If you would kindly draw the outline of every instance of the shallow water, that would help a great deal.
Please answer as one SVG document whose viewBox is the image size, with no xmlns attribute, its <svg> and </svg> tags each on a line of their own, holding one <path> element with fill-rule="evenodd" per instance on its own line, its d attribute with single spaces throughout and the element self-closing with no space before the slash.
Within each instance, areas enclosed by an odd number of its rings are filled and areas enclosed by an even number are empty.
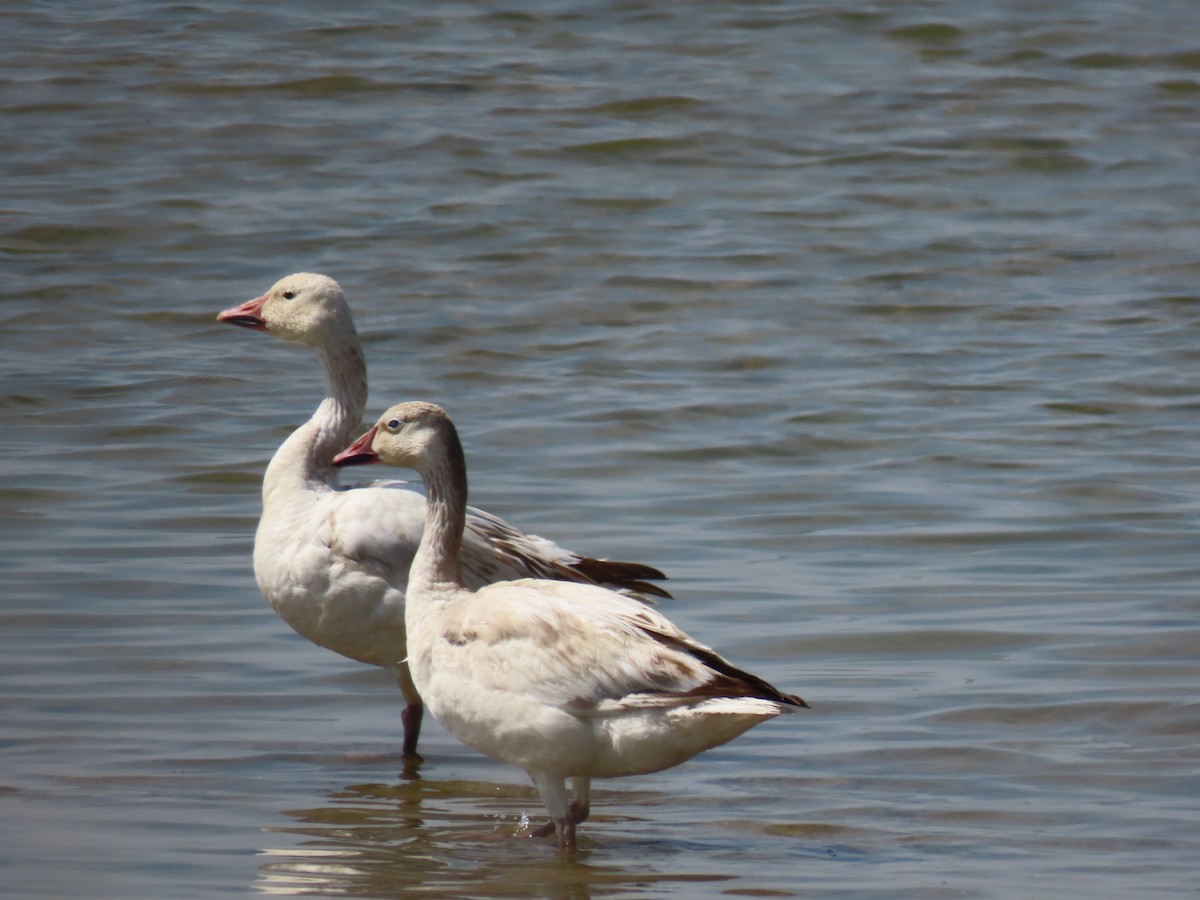
<svg viewBox="0 0 1200 900">
<path fill-rule="evenodd" d="M 1194 893 L 1200 855 L 1197 538 L 1200 515 L 1200 261 L 1200 48 L 1188 28 L 1190 4 L 773 3 L 438 5 L 436 12 L 296 3 L 285 13 L 205 0 L 173 8 L 144 2 L 27 5 L 4 13 L 0 343 L 3 347 L 0 605 L 0 894 L 17 897 L 200 897 L 251 894 L 604 897 L 687 896 L 1175 896 Z M 400 703 L 390 680 L 299 639 L 261 601 L 249 565 L 261 473 L 274 448 L 320 399 L 320 371 L 306 351 L 214 323 L 213 315 L 296 269 L 328 272 L 348 289 L 368 348 L 373 413 L 402 398 L 432 398 L 451 409 L 467 442 L 475 503 L 580 551 L 656 563 L 672 575 L 668 614 L 696 636 L 814 705 L 668 773 L 601 784 L 577 861 L 510 835 L 541 808 L 520 773 L 470 753 L 431 723 L 420 769 L 405 771 L 398 753 Z"/>
</svg>

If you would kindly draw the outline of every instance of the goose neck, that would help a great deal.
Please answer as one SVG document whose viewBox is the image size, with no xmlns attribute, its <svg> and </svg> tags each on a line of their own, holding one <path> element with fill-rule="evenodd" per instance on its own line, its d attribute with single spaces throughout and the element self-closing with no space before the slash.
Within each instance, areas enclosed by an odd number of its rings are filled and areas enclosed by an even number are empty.
<svg viewBox="0 0 1200 900">
<path fill-rule="evenodd" d="M 309 420 L 293 432 L 273 457 L 264 480 L 264 502 L 268 502 L 279 488 L 287 492 L 337 484 L 337 472 L 332 465 L 332 459 L 350 440 L 359 426 L 366 406 L 367 390 L 365 359 L 356 338 L 351 334 L 351 339 L 334 348 L 324 346 L 317 348 L 324 372 L 326 395 Z"/>
<path fill-rule="evenodd" d="M 426 489 L 426 523 L 410 574 L 410 589 L 435 590 L 440 587 L 462 587 L 459 558 L 465 524 L 468 488 L 462 449 L 456 435 L 449 435 L 444 451 L 435 463 L 420 470 Z"/>
</svg>

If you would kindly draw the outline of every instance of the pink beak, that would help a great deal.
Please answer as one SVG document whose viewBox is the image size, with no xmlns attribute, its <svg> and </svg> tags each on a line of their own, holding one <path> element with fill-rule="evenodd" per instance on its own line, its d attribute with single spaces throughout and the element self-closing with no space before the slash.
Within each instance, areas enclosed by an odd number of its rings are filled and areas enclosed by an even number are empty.
<svg viewBox="0 0 1200 900">
<path fill-rule="evenodd" d="M 374 426 L 337 455 L 333 461 L 333 466 L 340 467 L 379 462 L 379 455 L 371 448 L 378 426 Z"/>
<path fill-rule="evenodd" d="M 248 301 L 238 306 L 220 312 L 217 317 L 217 321 L 236 325 L 254 330 L 266 330 L 266 323 L 262 315 L 262 309 L 269 296 L 267 293 L 257 298 Z"/>
</svg>

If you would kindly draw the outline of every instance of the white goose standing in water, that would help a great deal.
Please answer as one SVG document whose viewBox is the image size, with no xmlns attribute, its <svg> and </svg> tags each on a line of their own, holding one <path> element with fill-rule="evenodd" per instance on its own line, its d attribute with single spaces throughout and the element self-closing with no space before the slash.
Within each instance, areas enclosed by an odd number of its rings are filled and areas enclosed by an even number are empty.
<svg viewBox="0 0 1200 900">
<path fill-rule="evenodd" d="M 326 396 L 313 415 L 278 448 L 263 477 L 263 509 L 254 544 L 254 570 L 259 587 L 279 615 L 301 635 L 344 656 L 393 671 L 407 704 L 402 716 L 405 754 L 415 756 L 423 708 L 406 663 L 404 598 L 409 569 L 423 530 L 426 504 L 421 494 L 402 482 L 380 482 L 348 489 L 340 487 L 331 460 L 360 426 L 367 396 L 365 360 L 348 305 L 337 282 L 323 275 L 300 273 L 281 279 L 266 294 L 218 314 L 218 321 L 266 332 L 316 350 L 325 371 Z M 459 563 L 465 583 L 477 587 L 489 582 L 527 576 L 607 584 L 644 593 L 670 596 L 644 580 L 665 577 L 650 566 L 591 559 L 575 555 L 540 537 L 525 534 L 483 511 L 470 510 Z"/>
<path fill-rule="evenodd" d="M 556 830 L 562 851 L 575 847 L 575 826 L 588 817 L 590 778 L 650 773 L 679 764 L 704 750 L 725 743 L 762 721 L 807 705 L 801 698 L 780 692 L 765 681 L 736 668 L 711 649 L 695 641 L 657 611 L 619 593 L 602 587 L 526 578 L 471 589 L 460 562 L 467 503 L 467 477 L 462 447 L 452 422 L 440 406 L 413 401 L 390 408 L 369 431 L 335 457 L 335 466 L 381 461 L 418 470 L 426 486 L 428 519 L 409 577 L 406 606 L 409 664 L 413 680 L 433 715 L 454 735 L 474 749 L 527 770 L 550 814 L 551 822 L 531 833 L 542 837 Z M 573 801 L 568 801 L 565 779 L 572 779 Z"/>
</svg>

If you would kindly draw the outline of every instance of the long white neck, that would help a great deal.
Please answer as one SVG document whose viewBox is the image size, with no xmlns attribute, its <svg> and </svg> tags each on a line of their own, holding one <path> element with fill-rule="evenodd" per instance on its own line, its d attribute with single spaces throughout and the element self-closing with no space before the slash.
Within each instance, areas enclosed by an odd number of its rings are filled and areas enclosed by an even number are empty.
<svg viewBox="0 0 1200 900">
<path fill-rule="evenodd" d="M 367 388 L 365 359 L 356 334 L 352 330 L 339 341 L 317 347 L 325 376 L 326 396 L 309 420 L 297 429 L 281 446 L 269 464 L 263 486 L 265 504 L 275 492 L 309 489 L 337 485 L 337 476 L 331 462 L 336 453 L 345 447 L 360 424 L 366 406 Z"/>
<path fill-rule="evenodd" d="M 423 534 L 410 571 L 409 594 L 442 588 L 462 588 L 459 557 L 465 523 L 468 489 L 466 469 L 461 444 L 452 427 L 441 435 L 442 445 L 431 464 L 420 470 L 426 489 L 426 520 Z"/>
</svg>

